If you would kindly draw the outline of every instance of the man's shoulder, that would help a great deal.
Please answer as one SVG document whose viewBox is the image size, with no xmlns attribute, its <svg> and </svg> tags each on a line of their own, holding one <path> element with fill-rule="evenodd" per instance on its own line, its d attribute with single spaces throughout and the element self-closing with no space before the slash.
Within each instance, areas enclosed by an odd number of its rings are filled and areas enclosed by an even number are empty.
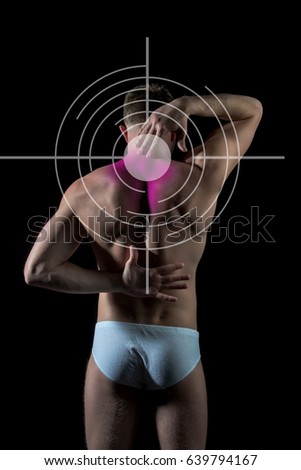
<svg viewBox="0 0 301 470">
<path fill-rule="evenodd" d="M 200 178 L 202 171 L 198 166 L 183 162 L 175 161 L 172 160 L 171 163 L 170 167 L 170 171 L 166 173 L 167 178 L 183 179 L 189 181 L 189 185 L 192 181 L 196 181 Z"/>
<path fill-rule="evenodd" d="M 65 200 L 71 203 L 72 205 L 86 198 L 90 194 L 91 194 L 97 189 L 103 189 L 104 185 L 107 180 L 107 172 L 103 168 L 99 168 L 81 177 L 76 180 L 69 186 L 64 195 Z"/>
<path fill-rule="evenodd" d="M 69 189 L 72 193 L 79 193 L 83 191 L 86 192 L 87 188 L 91 188 L 91 189 L 95 186 L 99 187 L 107 183 L 109 178 L 112 174 L 112 170 L 108 167 L 112 166 L 110 165 L 104 167 L 98 168 L 83 176 L 73 182 Z"/>
<path fill-rule="evenodd" d="M 109 164 L 98 168 L 92 171 L 83 177 L 84 182 L 85 181 L 94 182 L 94 181 L 101 182 L 103 178 L 108 177 L 111 173 L 112 175 L 112 169 L 113 165 Z"/>
</svg>

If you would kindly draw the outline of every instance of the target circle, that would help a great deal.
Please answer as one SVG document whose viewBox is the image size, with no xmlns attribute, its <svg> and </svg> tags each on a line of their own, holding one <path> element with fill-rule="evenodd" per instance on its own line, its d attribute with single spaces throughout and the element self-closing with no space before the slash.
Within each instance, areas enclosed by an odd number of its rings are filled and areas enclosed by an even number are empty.
<svg viewBox="0 0 301 470">
<path fill-rule="evenodd" d="M 60 160 L 59 153 L 59 145 L 63 135 L 64 127 L 69 119 L 75 111 L 77 121 L 81 118 L 95 100 L 107 91 L 112 91 L 114 87 L 121 85 L 126 85 L 127 89 L 115 94 L 104 101 L 97 108 L 89 117 L 86 122 L 80 135 L 77 148 L 76 156 L 78 171 L 88 195 L 99 208 L 100 210 L 104 210 L 107 215 L 127 225 L 136 225 L 128 221 L 121 220 L 109 213 L 94 200 L 83 180 L 81 164 L 83 160 L 88 160 L 90 171 L 93 171 L 92 163 L 93 157 L 93 146 L 97 136 L 101 128 L 110 117 L 123 108 L 123 104 L 118 106 L 107 112 L 96 128 L 90 139 L 87 158 L 81 155 L 84 140 L 86 135 L 93 120 L 102 109 L 108 104 L 112 104 L 114 99 L 120 98 L 133 89 L 133 86 L 128 89 L 128 83 L 135 81 L 140 81 L 145 80 L 145 76 L 126 77 L 122 80 L 114 81 L 107 86 L 102 88 L 98 93 L 94 93 L 91 98 L 85 96 L 95 86 L 100 84 L 102 80 L 115 78 L 115 75 L 145 67 L 137 65 L 116 70 L 99 78 L 83 90 L 73 102 L 68 109 L 60 125 L 57 136 L 55 146 L 55 168 L 57 180 L 62 193 L 64 196 L 63 186 L 60 179 L 58 164 Z M 150 162 L 139 172 L 137 168 L 137 154 L 128 165 L 128 171 L 135 177 L 143 181 L 152 181 L 158 178 L 168 170 L 170 163 L 170 156 L 165 151 L 164 165 L 161 167 Z M 197 189 L 202 179 L 202 173 L 197 183 L 192 189 L 189 195 L 176 206 L 164 211 L 156 213 L 144 213 L 127 211 L 129 214 L 144 217 L 149 221 L 149 217 L 156 215 L 163 215 L 175 209 L 186 202 L 194 193 Z M 174 198 L 188 183 L 193 170 L 193 166 L 195 161 L 194 148 L 187 132 L 186 135 L 192 154 L 192 164 L 188 175 L 182 186 L 174 193 L 158 201 L 159 202 Z M 173 80 L 164 77 L 152 76 L 149 78 L 158 82 L 168 82 L 184 88 L 185 92 L 189 91 L 192 95 L 197 96 L 204 101 L 204 98 L 187 86 Z M 238 165 L 235 180 L 231 192 L 223 206 L 218 213 L 213 218 L 211 224 L 219 217 L 229 202 L 231 198 L 237 182 L 239 171 L 239 163 Z M 119 135 L 114 144 L 111 152 L 111 156 L 100 157 L 112 162 L 116 173 L 115 162 L 118 158 L 124 158 L 115 155 L 117 145 L 121 135 Z M 201 133 L 191 118 L 187 116 L 189 121 L 195 129 L 199 137 L 204 150 L 204 157 L 206 165 L 206 158 L 204 142 Z M 226 157 L 229 157 L 227 141 L 219 117 L 212 110 L 224 136 L 227 153 Z M 188 237 L 187 239 L 176 242 L 169 246 L 156 247 L 158 249 L 166 249 L 186 242 L 193 237 Z M 207 214 L 216 202 L 218 195 L 208 208 L 203 212 L 202 217 Z M 79 111 L 75 110 L 83 98 L 85 98 L 84 103 Z M 150 228 L 162 226 L 162 224 L 147 224 Z M 150 100 L 158 103 L 158 107 L 163 103 L 156 100 Z M 186 230 L 195 223 L 184 226 Z M 145 191 L 132 188 L 131 189 L 143 193 Z M 125 246 L 124 243 L 115 242 L 118 245 Z M 205 227 L 198 235 L 209 228 Z M 145 250 L 146 248 L 138 247 L 136 248 Z M 68 206 L 72 209 L 67 199 Z M 226 179 L 226 167 L 224 180 Z M 119 178 L 124 185 L 126 183 Z M 233 122 L 232 125 L 235 130 Z M 153 173 L 149 170 L 152 169 Z"/>
</svg>

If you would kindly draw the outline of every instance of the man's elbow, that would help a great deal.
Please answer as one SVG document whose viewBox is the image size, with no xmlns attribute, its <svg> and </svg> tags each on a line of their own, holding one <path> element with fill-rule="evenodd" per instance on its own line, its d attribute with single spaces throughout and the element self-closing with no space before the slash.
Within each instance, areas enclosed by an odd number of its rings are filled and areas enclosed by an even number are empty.
<svg viewBox="0 0 301 470">
<path fill-rule="evenodd" d="M 258 118 L 258 120 L 260 120 L 262 116 L 263 112 L 263 106 L 261 102 L 256 98 L 252 98 L 252 114 Z"/>
<path fill-rule="evenodd" d="M 36 286 L 40 286 L 43 284 L 47 283 L 47 279 L 48 277 L 47 275 L 45 263 L 26 263 L 24 269 L 24 278 L 25 282 L 27 285 Z"/>
</svg>

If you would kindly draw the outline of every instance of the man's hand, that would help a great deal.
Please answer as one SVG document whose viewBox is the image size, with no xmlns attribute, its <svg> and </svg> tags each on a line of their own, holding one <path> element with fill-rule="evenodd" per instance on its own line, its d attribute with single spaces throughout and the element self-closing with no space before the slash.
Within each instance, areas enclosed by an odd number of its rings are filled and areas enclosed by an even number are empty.
<svg viewBox="0 0 301 470">
<path fill-rule="evenodd" d="M 153 139 L 148 139 L 147 134 L 155 135 L 162 138 L 167 133 L 174 133 L 178 146 L 181 151 L 186 152 L 187 150 L 185 143 L 185 139 L 187 132 L 188 115 L 185 110 L 186 108 L 186 97 L 182 97 L 172 101 L 172 102 L 164 105 L 160 107 L 153 112 L 141 128 L 139 132 L 140 138 L 137 142 L 137 146 L 140 150 L 142 154 L 151 154 L 151 149 L 150 145 L 153 141 Z"/>
<path fill-rule="evenodd" d="M 186 281 L 190 279 L 190 274 L 175 274 L 176 271 L 184 267 L 184 263 L 178 263 L 165 265 L 154 268 L 150 268 L 149 270 L 143 268 L 138 265 L 138 250 L 131 246 L 130 247 L 130 256 L 125 265 L 122 277 L 125 287 L 124 293 L 136 297 L 150 297 L 165 301 L 173 302 L 177 300 L 177 297 L 165 294 L 161 292 L 161 289 L 185 289 L 188 287 Z M 146 276 L 149 276 L 149 294 L 146 293 Z"/>
</svg>

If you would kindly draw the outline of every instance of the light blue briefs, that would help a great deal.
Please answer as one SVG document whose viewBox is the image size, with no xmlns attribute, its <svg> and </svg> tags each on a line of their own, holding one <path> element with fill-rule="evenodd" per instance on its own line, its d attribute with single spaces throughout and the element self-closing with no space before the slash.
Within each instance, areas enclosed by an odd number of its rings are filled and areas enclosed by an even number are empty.
<svg viewBox="0 0 301 470">
<path fill-rule="evenodd" d="M 115 321 L 101 321 L 96 324 L 92 352 L 95 363 L 104 375 L 111 380 L 117 383 L 145 390 L 161 390 L 176 384 L 186 377 L 196 366 L 200 360 L 199 335 L 197 330 L 179 327 L 141 324 Z"/>
</svg>

